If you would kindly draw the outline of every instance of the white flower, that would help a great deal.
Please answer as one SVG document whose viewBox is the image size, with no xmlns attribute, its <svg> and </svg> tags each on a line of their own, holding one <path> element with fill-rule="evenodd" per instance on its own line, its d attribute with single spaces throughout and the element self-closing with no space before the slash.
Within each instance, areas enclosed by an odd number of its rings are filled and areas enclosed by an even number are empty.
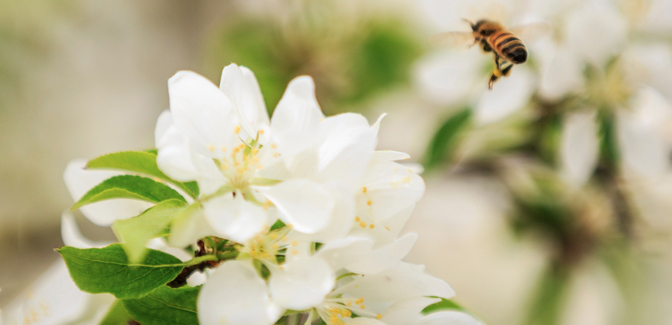
<svg viewBox="0 0 672 325">
<path fill-rule="evenodd" d="M 299 77 L 291 82 L 276 109 L 270 125 L 254 75 L 245 68 L 230 65 L 223 70 L 221 91 L 204 78 L 192 72 L 179 72 L 169 82 L 171 112 L 162 114 L 157 123 L 158 166 L 168 175 L 180 181 L 198 181 L 202 194 L 205 217 L 221 236 L 240 242 L 249 240 L 275 221 L 276 215 L 299 232 L 316 234 L 331 224 L 340 224 L 343 217 L 355 213 L 348 206 L 349 196 L 354 194 L 354 187 L 359 183 L 375 143 L 375 134 L 361 115 L 345 114 L 325 119 L 315 99 L 313 81 L 308 77 Z"/>
</svg>

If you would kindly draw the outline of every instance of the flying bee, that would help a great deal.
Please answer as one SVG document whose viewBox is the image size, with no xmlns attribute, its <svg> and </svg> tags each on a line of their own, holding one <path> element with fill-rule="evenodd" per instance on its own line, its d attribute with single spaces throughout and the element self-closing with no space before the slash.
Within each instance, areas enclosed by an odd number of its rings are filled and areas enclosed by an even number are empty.
<svg viewBox="0 0 672 325">
<path fill-rule="evenodd" d="M 528 51 L 523 39 L 530 43 L 547 34 L 550 30 L 550 26 L 546 23 L 541 22 L 529 24 L 507 29 L 501 24 L 495 21 L 483 19 L 474 23 L 466 19 L 462 19 L 470 25 L 472 32 L 446 32 L 435 35 L 430 38 L 430 43 L 434 46 L 447 46 L 455 48 L 470 48 L 478 43 L 484 52 L 493 52 L 495 67 L 488 83 L 488 88 L 492 90 L 494 83 L 501 77 L 510 75 L 513 65 L 521 64 L 527 61 Z"/>
</svg>

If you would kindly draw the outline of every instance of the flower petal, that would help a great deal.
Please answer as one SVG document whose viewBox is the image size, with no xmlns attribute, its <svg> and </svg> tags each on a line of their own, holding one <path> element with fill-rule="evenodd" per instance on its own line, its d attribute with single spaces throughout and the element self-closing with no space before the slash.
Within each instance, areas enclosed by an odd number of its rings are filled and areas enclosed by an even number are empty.
<svg viewBox="0 0 672 325">
<path fill-rule="evenodd" d="M 482 325 L 482 323 L 470 315 L 462 312 L 454 311 L 443 311 L 439 312 L 433 313 L 425 317 L 419 322 L 415 325 L 443 325 L 447 324 L 454 325 Z"/>
<path fill-rule="evenodd" d="M 283 270 L 277 270 L 272 273 L 269 284 L 272 297 L 274 302 L 285 308 L 295 310 L 304 310 L 312 308 L 322 302 L 326 296 L 332 289 L 335 283 L 335 277 L 334 273 L 327 262 L 318 257 L 306 257 L 284 264 Z"/>
<path fill-rule="evenodd" d="M 566 116 L 562 133 L 561 148 L 562 174 L 572 186 L 581 187 L 591 176 L 597 164 L 599 152 L 598 132 L 594 112 L 583 112 L 581 113 L 573 113 Z"/>
<path fill-rule="evenodd" d="M 367 306 L 367 310 L 370 309 L 376 313 L 382 313 L 396 301 L 409 298 L 423 296 L 433 296 L 445 298 L 449 298 L 455 295 L 454 291 L 446 282 L 442 280 L 424 273 L 421 267 L 404 263 L 399 263 L 395 268 L 375 274 L 362 277 L 358 277 L 353 281 L 341 287 L 334 290 L 333 294 L 343 294 L 344 297 L 355 298 L 363 298 Z"/>
<path fill-rule="evenodd" d="M 375 250 L 368 252 L 363 258 L 356 262 L 345 266 L 349 271 L 360 274 L 374 274 L 385 270 L 399 263 L 401 259 L 409 253 L 418 238 L 417 234 L 411 233 L 402 237 L 390 244 Z"/>
<path fill-rule="evenodd" d="M 492 90 L 484 92 L 476 105 L 475 118 L 478 124 L 486 124 L 498 121 L 513 114 L 527 105 L 535 89 L 534 77 L 530 71 L 526 68 L 521 66 L 516 66 L 510 77 L 501 78 L 494 86 Z"/>
<path fill-rule="evenodd" d="M 374 159 L 369 164 L 364 177 L 362 190 L 357 193 L 357 214 L 360 216 L 370 216 L 373 223 L 378 223 L 391 217 L 397 214 L 404 209 L 417 203 L 424 193 L 425 189 L 425 185 L 423 179 L 408 168 L 397 163 L 378 159 Z"/>
<path fill-rule="evenodd" d="M 173 124 L 172 116 L 169 110 L 164 110 L 159 116 L 155 129 L 155 147 L 159 148 L 159 144 L 164 136 L 168 130 Z"/>
<path fill-rule="evenodd" d="M 197 242 L 195 241 L 206 236 L 216 236 L 218 234 L 206 219 L 202 209 L 198 209 L 191 214 L 187 214 L 179 216 L 172 221 L 170 235 L 168 239 L 169 245 L 175 247 L 186 247 Z"/>
<path fill-rule="evenodd" d="M 220 85 L 220 89 L 227 95 L 234 105 L 236 113 L 243 129 L 249 137 L 254 138 L 259 130 L 265 130 L 264 134 L 267 134 L 270 124 L 264 101 L 257 81 L 252 71 L 245 67 L 239 67 L 235 64 L 231 64 L 224 68 L 222 73 Z"/>
<path fill-rule="evenodd" d="M 377 150 L 379 151 L 375 151 L 373 155 L 373 159 L 376 159 L 392 161 L 405 160 L 410 158 L 411 157 L 407 153 L 389 150 Z"/>
<path fill-rule="evenodd" d="M 278 143 L 282 156 L 291 156 L 311 146 L 316 139 L 319 121 L 324 118 L 316 99 L 313 80 L 307 76 L 303 76 L 294 79 L 290 83 L 274 112 L 271 122 L 271 127 L 273 138 Z"/>
<path fill-rule="evenodd" d="M 309 180 L 290 180 L 271 187 L 265 188 L 260 190 L 276 207 L 280 213 L 279 217 L 286 223 L 292 225 L 296 231 L 311 234 L 323 229 L 329 222 L 335 206 L 335 201 L 330 192 L 321 186 Z"/>
<path fill-rule="evenodd" d="M 268 218 L 266 212 L 263 208 L 246 201 L 241 194 L 239 194 L 232 198 L 231 195 L 224 195 L 209 200 L 203 203 L 205 216 L 214 229 L 224 237 L 240 243 L 244 243 L 264 230 L 268 226 Z"/>
<path fill-rule="evenodd" d="M 232 102 L 215 85 L 205 78 L 195 73 L 188 71 L 180 71 L 169 80 L 169 88 L 170 106 L 174 125 L 188 138 L 190 143 L 197 152 L 207 157 L 214 158 L 222 158 L 225 154 L 221 148 L 232 148 L 241 142 L 235 128 L 239 123 L 234 112 Z"/>
<path fill-rule="evenodd" d="M 33 283 L 23 295 L 3 308 L 3 317 L 7 324 L 65 324 L 78 320 L 87 310 L 91 305 L 92 295 L 80 291 L 70 277 L 68 270 L 63 260 L 59 259 L 41 275 L 39 279 Z M 31 321 L 24 323 L 25 318 Z"/>
<path fill-rule="evenodd" d="M 333 241 L 322 246 L 314 256 L 319 257 L 328 262 L 332 269 L 337 271 L 362 259 L 366 252 L 371 251 L 375 243 L 371 238 L 349 236 L 344 238 Z"/>
<path fill-rule="evenodd" d="M 416 324 L 422 317 L 421 313 L 424 308 L 441 300 L 437 298 L 419 297 L 414 297 L 407 299 L 401 300 L 395 303 L 385 312 L 382 315 L 381 321 L 388 325 L 397 325 Z M 449 325 L 453 323 L 445 323 Z"/>
<path fill-rule="evenodd" d="M 252 325 L 271 325 L 278 319 L 272 319 L 270 314 L 274 308 L 268 293 L 266 284 L 249 263 L 242 261 L 228 261 L 217 267 L 199 293 L 197 310 L 200 324 L 207 325 L 229 324 Z"/>
<path fill-rule="evenodd" d="M 112 243 L 105 242 L 94 242 L 83 236 L 76 222 L 72 213 L 66 211 L 62 213 L 61 228 L 61 232 L 63 243 L 68 246 L 84 249 L 93 248 L 102 248 Z"/>
<path fill-rule="evenodd" d="M 130 218 L 138 215 L 153 205 L 147 202 L 129 199 L 116 199 L 93 203 L 80 208 L 82 212 L 90 221 L 99 226 L 109 226 L 116 220 L 121 220 Z M 77 201 L 92 188 L 107 179 L 113 176 L 121 175 L 123 173 L 111 171 L 91 170 L 85 169 L 86 164 L 86 160 L 81 159 L 71 161 L 67 166 L 64 173 L 64 181 L 73 199 Z"/>
<path fill-rule="evenodd" d="M 321 143 L 319 148 L 318 159 L 319 178 L 322 182 L 337 181 L 358 186 L 365 171 L 376 144 L 376 132 L 368 124 L 366 118 L 359 114 L 346 113 L 325 119 L 320 126 Z"/>
</svg>

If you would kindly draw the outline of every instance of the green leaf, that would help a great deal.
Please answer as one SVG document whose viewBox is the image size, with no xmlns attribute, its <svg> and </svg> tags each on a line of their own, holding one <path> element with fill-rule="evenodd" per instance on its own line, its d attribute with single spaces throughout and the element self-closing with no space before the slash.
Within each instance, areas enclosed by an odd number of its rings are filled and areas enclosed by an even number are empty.
<svg viewBox="0 0 672 325">
<path fill-rule="evenodd" d="M 116 300 L 112 305 L 108 312 L 99 325 L 127 325 L 132 318 L 123 306 L 122 302 L 120 300 Z"/>
<path fill-rule="evenodd" d="M 182 211 L 185 204 L 183 201 L 173 199 L 161 202 L 155 206 L 146 210 L 141 214 L 135 217 L 128 219 L 115 221 L 111 227 L 117 237 L 123 244 L 122 246 L 128 257 L 130 263 L 137 263 L 142 261 L 147 251 L 146 244 L 153 238 L 161 236 L 169 226 L 172 219 Z"/>
<path fill-rule="evenodd" d="M 425 168 L 432 169 L 439 166 L 452 158 L 454 151 L 457 146 L 458 136 L 463 128 L 467 125 L 470 120 L 471 114 L 471 108 L 467 108 L 450 117 L 443 123 L 433 137 L 427 150 L 425 160 Z"/>
<path fill-rule="evenodd" d="M 71 207 L 71 211 L 88 204 L 110 199 L 124 198 L 137 199 L 157 203 L 167 200 L 174 199 L 180 200 L 186 203 L 186 200 L 176 191 L 168 186 L 145 177 L 130 175 L 122 175 L 112 177 L 104 181 L 90 190 L 77 202 Z"/>
<path fill-rule="evenodd" d="M 120 244 L 114 244 L 104 248 L 80 249 L 66 246 L 56 251 L 63 257 L 73 280 L 80 290 L 90 293 L 110 293 L 120 299 L 140 298 L 157 288 L 171 281 L 182 271 L 184 264 L 177 258 L 169 254 L 154 250 L 148 250 L 144 263 L 130 263 Z"/>
<path fill-rule="evenodd" d="M 197 325 L 198 321 L 196 304 L 200 287 L 183 287 L 175 289 L 163 286 L 143 297 L 139 299 L 124 300 L 123 304 L 126 309 L 133 318 L 143 325 Z"/>
<path fill-rule="evenodd" d="M 466 309 L 461 306 L 453 301 L 440 297 L 441 301 L 428 306 L 421 312 L 424 314 L 428 314 L 440 311 L 449 310 L 466 311 Z M 434 298 L 440 298 L 438 297 L 431 297 Z"/>
<path fill-rule="evenodd" d="M 172 179 L 163 173 L 158 167 L 156 161 L 156 151 L 126 151 L 122 152 L 113 153 L 98 157 L 88 161 L 86 167 L 90 169 L 111 169 L 128 171 L 140 173 L 155 177 L 161 180 L 172 183 L 186 192 L 190 195 L 195 198 L 199 195 L 199 190 L 196 182 L 183 183 Z"/>
<path fill-rule="evenodd" d="M 600 126 L 600 155 L 601 161 L 609 167 L 615 169 L 618 165 L 620 157 L 619 147 L 617 142 L 616 127 L 613 115 L 602 112 L 598 115 Z"/>
</svg>

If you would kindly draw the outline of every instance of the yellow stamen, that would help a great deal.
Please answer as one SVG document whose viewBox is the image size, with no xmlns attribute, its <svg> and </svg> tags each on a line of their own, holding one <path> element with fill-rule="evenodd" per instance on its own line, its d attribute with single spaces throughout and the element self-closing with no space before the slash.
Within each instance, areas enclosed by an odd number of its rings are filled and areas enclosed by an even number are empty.
<svg viewBox="0 0 672 325">
<path fill-rule="evenodd" d="M 234 129 L 234 133 L 239 134 L 241 129 L 241 128 L 240 126 L 236 126 Z"/>
<path fill-rule="evenodd" d="M 361 226 L 359 227 L 366 228 L 366 224 L 367 225 L 364 221 L 360 221 L 359 225 Z"/>
<path fill-rule="evenodd" d="M 369 227 L 370 229 L 374 229 L 375 227 L 375 225 L 374 224 L 370 224 Z"/>
<path fill-rule="evenodd" d="M 362 193 L 366 193 L 367 191 L 367 187 L 363 187 L 362 192 Z"/>
<path fill-rule="evenodd" d="M 372 205 L 372 201 L 370 200 L 368 200 L 367 203 L 368 206 L 371 206 Z"/>
</svg>

